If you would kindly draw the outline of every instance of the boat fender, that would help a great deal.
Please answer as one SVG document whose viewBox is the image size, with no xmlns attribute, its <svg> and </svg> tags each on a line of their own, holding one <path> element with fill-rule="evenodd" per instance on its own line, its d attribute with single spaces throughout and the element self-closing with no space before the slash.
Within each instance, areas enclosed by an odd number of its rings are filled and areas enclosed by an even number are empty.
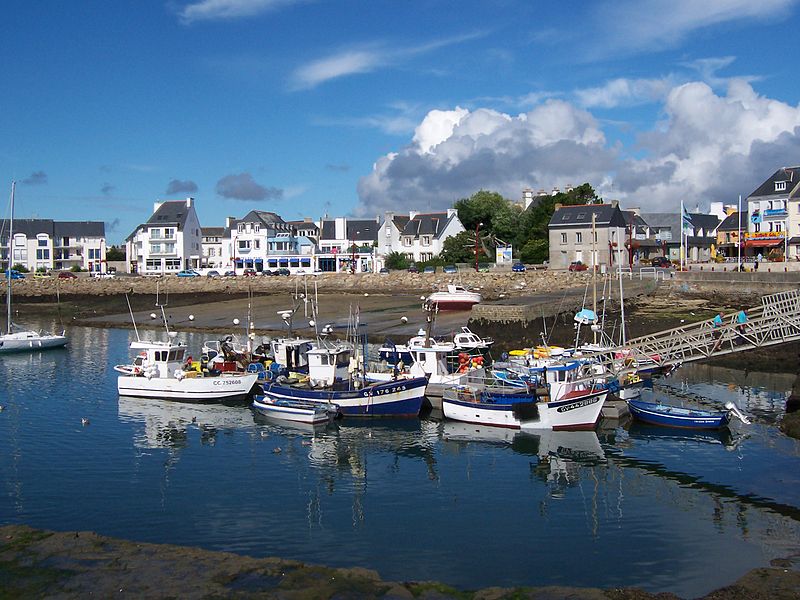
<svg viewBox="0 0 800 600">
<path fill-rule="evenodd" d="M 181 369 L 176 369 L 174 373 L 175 378 L 179 380 L 180 382 L 185 376 L 185 372 Z"/>
</svg>

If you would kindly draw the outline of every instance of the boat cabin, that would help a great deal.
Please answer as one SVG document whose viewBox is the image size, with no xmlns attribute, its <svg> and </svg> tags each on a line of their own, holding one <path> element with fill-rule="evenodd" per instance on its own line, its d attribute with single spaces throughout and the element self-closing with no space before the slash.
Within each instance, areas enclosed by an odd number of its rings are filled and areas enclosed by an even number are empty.
<svg viewBox="0 0 800 600">
<path fill-rule="evenodd" d="M 270 344 L 273 358 L 275 362 L 284 367 L 291 372 L 305 372 L 309 366 L 309 360 L 308 355 L 313 347 L 313 340 L 298 337 L 296 338 L 281 338 L 272 340 Z"/>
<path fill-rule="evenodd" d="M 313 387 L 332 387 L 335 382 L 348 379 L 353 361 L 350 347 L 338 345 L 329 347 L 314 347 L 307 352 L 309 380 Z"/>
<path fill-rule="evenodd" d="M 135 341 L 130 344 L 131 350 L 138 351 L 133 363 L 133 373 L 145 375 L 149 372 L 151 377 L 155 376 L 161 378 L 174 376 L 174 372 L 183 368 L 186 357 L 186 348 L 182 343 L 162 342 L 147 342 Z"/>
</svg>

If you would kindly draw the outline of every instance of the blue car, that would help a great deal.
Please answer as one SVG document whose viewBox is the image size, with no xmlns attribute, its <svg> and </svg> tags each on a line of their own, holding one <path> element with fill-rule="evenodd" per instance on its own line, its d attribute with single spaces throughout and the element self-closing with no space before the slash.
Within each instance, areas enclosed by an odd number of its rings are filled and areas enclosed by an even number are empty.
<svg viewBox="0 0 800 600">
<path fill-rule="evenodd" d="M 512 265 L 512 272 L 526 272 L 526 268 L 524 264 L 520 263 L 516 263 Z"/>
<path fill-rule="evenodd" d="M 25 279 L 25 275 L 22 273 L 16 270 L 12 269 L 10 272 L 10 278 L 13 280 L 18 279 Z M 8 278 L 9 277 L 9 273 L 8 269 L 5 273 L 6 278 Z"/>
<path fill-rule="evenodd" d="M 200 274 L 198 272 L 191 269 L 187 269 L 179 272 L 177 274 L 178 277 L 200 277 Z"/>
<path fill-rule="evenodd" d="M 452 274 L 457 273 L 457 267 L 454 265 L 447 265 L 443 267 L 443 272 L 447 274 Z"/>
</svg>

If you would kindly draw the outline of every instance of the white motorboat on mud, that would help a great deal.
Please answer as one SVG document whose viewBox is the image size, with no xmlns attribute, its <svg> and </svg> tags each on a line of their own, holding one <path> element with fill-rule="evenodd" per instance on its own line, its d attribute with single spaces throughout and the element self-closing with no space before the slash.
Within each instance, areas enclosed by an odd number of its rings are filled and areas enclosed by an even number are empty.
<svg viewBox="0 0 800 600">
<path fill-rule="evenodd" d="M 427 302 L 437 305 L 440 310 L 468 310 L 475 304 L 481 302 L 482 298 L 481 294 L 467 290 L 464 286 L 455 284 L 447 284 L 447 291 L 440 291 L 430 294 L 427 298 Z"/>
</svg>

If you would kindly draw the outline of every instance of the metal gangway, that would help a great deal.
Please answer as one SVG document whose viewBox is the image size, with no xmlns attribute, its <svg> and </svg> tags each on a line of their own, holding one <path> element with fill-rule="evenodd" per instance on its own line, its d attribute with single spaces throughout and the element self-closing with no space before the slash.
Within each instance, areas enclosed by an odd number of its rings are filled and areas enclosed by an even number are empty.
<svg viewBox="0 0 800 600">
<path fill-rule="evenodd" d="M 631 339 L 626 344 L 600 352 L 591 358 L 615 373 L 643 371 L 658 367 L 666 368 L 688 362 L 800 340 L 800 290 L 791 290 L 761 297 L 761 306 L 745 309 L 746 321 L 740 324 L 738 317 L 739 311 L 723 316 L 721 326 L 712 319 Z"/>
</svg>

